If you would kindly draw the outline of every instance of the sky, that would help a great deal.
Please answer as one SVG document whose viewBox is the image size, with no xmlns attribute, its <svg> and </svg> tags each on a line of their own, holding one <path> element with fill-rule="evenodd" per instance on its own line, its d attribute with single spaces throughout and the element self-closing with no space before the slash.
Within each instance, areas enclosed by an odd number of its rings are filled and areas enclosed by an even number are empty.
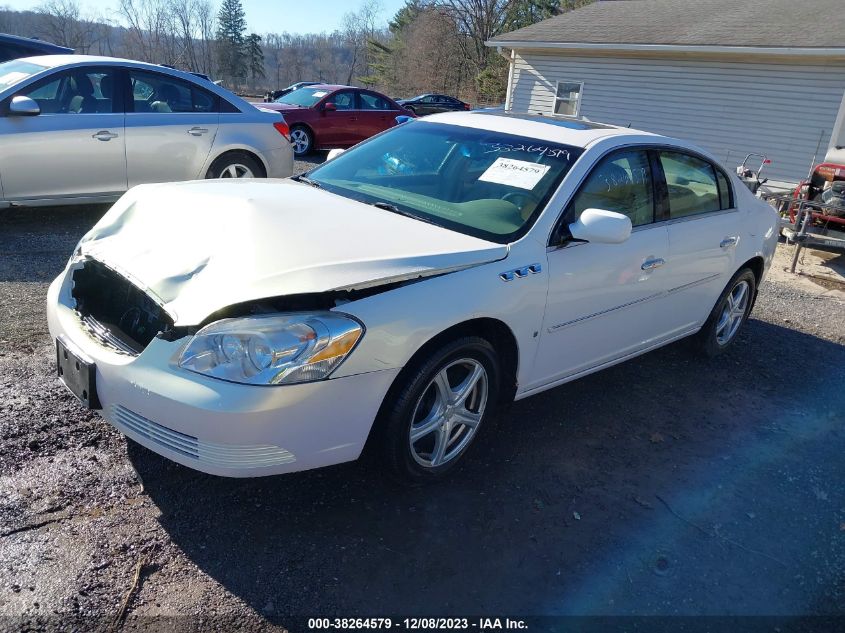
<svg viewBox="0 0 845 633">
<path fill-rule="evenodd" d="M 345 13 L 357 10 L 361 4 L 361 0 L 242 0 L 246 15 L 249 31 L 261 34 L 269 32 L 313 33 L 330 32 L 338 28 Z M 83 12 L 88 14 L 103 15 L 111 19 L 119 19 L 116 11 L 120 0 L 77 0 Z M 37 0 L 0 0 L 0 6 L 18 10 L 31 10 L 43 3 Z M 382 8 L 382 23 L 386 24 L 399 8 L 404 5 L 404 0 L 380 0 Z M 216 9 L 220 4 L 219 0 L 211 0 Z"/>
</svg>

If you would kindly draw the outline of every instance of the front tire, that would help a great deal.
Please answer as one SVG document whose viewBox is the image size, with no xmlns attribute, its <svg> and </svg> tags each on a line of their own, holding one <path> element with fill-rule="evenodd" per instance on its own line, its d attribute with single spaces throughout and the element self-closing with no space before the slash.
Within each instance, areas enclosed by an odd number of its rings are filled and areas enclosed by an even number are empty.
<svg viewBox="0 0 845 633">
<path fill-rule="evenodd" d="M 296 157 L 304 156 L 310 153 L 313 149 L 314 140 L 313 139 L 313 135 L 307 127 L 300 125 L 296 125 L 291 128 L 290 134 L 291 136 L 291 143 L 293 147 L 294 153 Z"/>
<path fill-rule="evenodd" d="M 697 336 L 698 347 L 707 357 L 714 357 L 720 355 L 733 345 L 753 306 L 757 290 L 756 277 L 751 269 L 743 268 L 735 274 L 724 290 L 704 325 Z"/>
<path fill-rule="evenodd" d="M 383 406 L 377 423 L 378 445 L 381 459 L 396 478 L 411 483 L 423 483 L 441 478 L 459 462 L 475 439 L 484 420 L 488 418 L 499 396 L 501 369 L 496 352 L 487 340 L 479 337 L 463 337 L 439 348 L 420 364 L 411 367 L 402 375 Z"/>
</svg>

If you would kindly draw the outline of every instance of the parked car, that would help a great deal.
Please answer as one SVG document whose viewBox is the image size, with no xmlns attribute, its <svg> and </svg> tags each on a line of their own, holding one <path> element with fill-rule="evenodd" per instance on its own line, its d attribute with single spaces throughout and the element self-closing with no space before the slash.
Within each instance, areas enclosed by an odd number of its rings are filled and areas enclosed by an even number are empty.
<svg viewBox="0 0 845 633">
<path fill-rule="evenodd" d="M 286 177 L 292 174 L 293 160 L 288 127 L 279 113 L 263 112 L 224 89 L 189 74 L 155 65 L 103 57 L 55 56 L 17 59 L 0 65 L 0 205 L 68 204 L 113 201 L 136 184 L 205 178 Z"/>
<path fill-rule="evenodd" d="M 271 91 L 265 94 L 264 101 L 267 102 L 272 102 L 285 95 L 293 91 L 303 87 L 320 84 L 322 82 L 304 81 L 297 82 L 283 89 Z"/>
<path fill-rule="evenodd" d="M 290 126 L 292 142 L 296 156 L 305 155 L 316 149 L 346 148 L 395 125 L 397 115 L 415 116 L 387 96 L 371 90 L 341 85 L 319 84 L 298 89 L 281 97 L 272 103 L 261 104 L 262 108 L 277 110 L 283 113 Z"/>
<path fill-rule="evenodd" d="M 439 94 L 424 94 L 413 98 L 399 100 L 396 102 L 419 116 L 443 112 L 469 110 L 471 109 L 470 104 L 461 101 L 451 96 Z"/>
<path fill-rule="evenodd" d="M 0 62 L 6 61 L 23 57 L 59 54 L 65 55 L 74 53 L 73 49 L 53 44 L 45 41 L 6 34 L 0 34 Z"/>
<path fill-rule="evenodd" d="M 600 124 L 527 115 L 449 113 L 408 122 L 363 143 L 296 179 L 269 183 L 202 182 L 138 187 L 127 193 L 82 240 L 48 294 L 49 329 L 57 344 L 58 370 L 68 388 L 129 437 L 168 458 L 201 471 L 229 476 L 258 476 L 302 470 L 357 459 L 366 445 L 397 475 L 418 481 L 440 477 L 458 462 L 501 402 L 530 396 L 690 335 L 707 355 L 717 355 L 734 346 L 772 260 L 777 241 L 777 214 L 707 153 L 681 140 Z"/>
</svg>

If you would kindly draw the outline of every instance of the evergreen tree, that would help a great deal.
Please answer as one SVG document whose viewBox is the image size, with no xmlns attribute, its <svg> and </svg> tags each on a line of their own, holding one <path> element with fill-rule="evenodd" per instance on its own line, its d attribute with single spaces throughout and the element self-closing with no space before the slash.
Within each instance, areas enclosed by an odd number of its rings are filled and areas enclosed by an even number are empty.
<svg viewBox="0 0 845 633">
<path fill-rule="evenodd" d="M 261 45 L 262 37 L 252 32 L 245 40 L 245 45 L 248 69 L 250 76 L 254 84 L 257 79 L 265 77 L 264 66 L 264 53 Z"/>
<path fill-rule="evenodd" d="M 246 23 L 244 10 L 240 0 L 223 0 L 218 16 L 218 29 L 217 33 L 218 47 L 218 59 L 220 71 L 222 75 L 234 80 L 240 79 L 246 76 L 247 66 L 247 53 L 245 42 Z"/>
</svg>

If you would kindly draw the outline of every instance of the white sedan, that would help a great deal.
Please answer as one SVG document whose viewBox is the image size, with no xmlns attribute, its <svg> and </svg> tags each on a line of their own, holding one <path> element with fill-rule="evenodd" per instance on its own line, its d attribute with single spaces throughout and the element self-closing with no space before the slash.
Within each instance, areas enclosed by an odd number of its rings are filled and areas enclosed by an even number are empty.
<svg viewBox="0 0 845 633">
<path fill-rule="evenodd" d="M 48 295 L 49 326 L 57 347 L 58 373 L 71 391 L 133 440 L 175 461 L 208 473 L 241 477 L 284 473 L 355 460 L 367 446 L 397 475 L 412 480 L 436 479 L 458 463 L 499 403 L 524 398 L 691 335 L 706 354 L 718 354 L 734 344 L 772 259 L 777 239 L 777 216 L 706 152 L 675 139 L 583 121 L 514 114 L 448 113 L 406 123 L 364 142 L 297 179 L 284 181 L 228 180 L 140 186 L 129 191 L 81 241 Z"/>
</svg>

